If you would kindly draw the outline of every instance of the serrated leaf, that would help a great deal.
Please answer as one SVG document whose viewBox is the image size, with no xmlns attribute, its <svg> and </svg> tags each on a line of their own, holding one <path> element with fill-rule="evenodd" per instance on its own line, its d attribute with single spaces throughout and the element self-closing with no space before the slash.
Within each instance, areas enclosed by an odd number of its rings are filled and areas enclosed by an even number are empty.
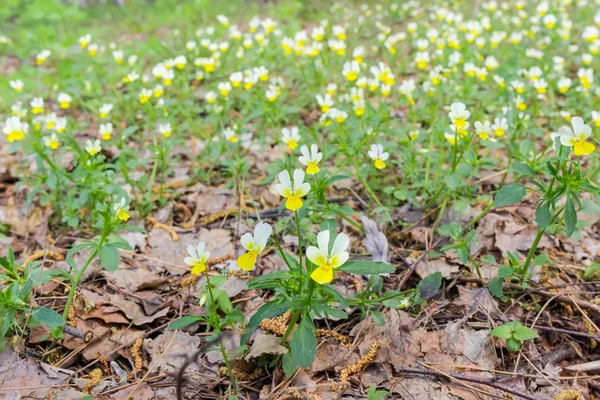
<svg viewBox="0 0 600 400">
<path fill-rule="evenodd" d="M 37 309 L 31 314 L 31 318 L 35 319 L 38 322 L 45 325 L 50 328 L 64 326 L 65 322 L 63 318 L 59 313 L 52 309 L 46 307 L 42 307 Z"/>
<path fill-rule="evenodd" d="M 113 271 L 117 270 L 120 264 L 120 256 L 119 251 L 114 245 L 110 244 L 104 244 L 100 249 L 98 254 L 103 268 L 109 271 Z"/>
<path fill-rule="evenodd" d="M 494 205 L 497 207 L 501 207 L 510 205 L 515 204 L 519 202 L 525 197 L 526 193 L 526 189 L 521 185 L 517 183 L 512 183 L 501 188 L 496 194 L 494 201 Z"/>
</svg>

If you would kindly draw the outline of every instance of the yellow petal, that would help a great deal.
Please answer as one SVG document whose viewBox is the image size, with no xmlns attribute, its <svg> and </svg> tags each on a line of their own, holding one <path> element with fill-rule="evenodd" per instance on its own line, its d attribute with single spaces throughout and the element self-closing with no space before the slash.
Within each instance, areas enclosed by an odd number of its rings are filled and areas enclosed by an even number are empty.
<svg viewBox="0 0 600 400">
<path fill-rule="evenodd" d="M 119 211 L 118 216 L 119 220 L 126 221 L 130 218 L 129 214 L 124 210 L 123 209 Z"/>
<path fill-rule="evenodd" d="M 257 251 L 253 250 L 246 253 L 241 256 L 236 260 L 237 264 L 240 268 L 241 269 L 245 271 L 250 271 L 254 268 L 257 258 L 258 254 Z"/>
<path fill-rule="evenodd" d="M 378 158 L 377 158 L 374 163 L 375 168 L 380 169 L 386 168 L 385 167 L 385 162 Z"/>
<path fill-rule="evenodd" d="M 302 200 L 297 196 L 291 196 L 289 197 L 288 197 L 286 202 L 285 205 L 287 209 L 291 211 L 295 211 L 301 208 L 303 204 Z"/>
<path fill-rule="evenodd" d="M 323 264 L 311 273 L 311 278 L 316 282 L 320 284 L 326 284 L 332 281 L 333 277 L 333 267 L 327 264 Z"/>
<path fill-rule="evenodd" d="M 310 162 L 307 167 L 306 170 L 306 174 L 311 175 L 313 175 L 319 172 L 320 170 L 319 166 L 314 162 Z"/>
<path fill-rule="evenodd" d="M 195 275 L 199 275 L 200 274 L 206 270 L 206 264 L 204 263 L 196 263 L 193 267 L 191 271 L 191 274 Z"/>
<path fill-rule="evenodd" d="M 587 155 L 591 154 L 595 149 L 596 148 L 594 144 L 584 141 L 578 141 L 573 145 L 574 153 L 576 156 Z"/>
</svg>

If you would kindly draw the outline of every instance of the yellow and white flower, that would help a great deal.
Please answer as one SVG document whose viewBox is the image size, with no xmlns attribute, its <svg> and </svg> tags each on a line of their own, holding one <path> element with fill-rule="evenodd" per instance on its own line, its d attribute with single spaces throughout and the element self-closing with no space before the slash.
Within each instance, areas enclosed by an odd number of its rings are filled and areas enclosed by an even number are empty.
<svg viewBox="0 0 600 400">
<path fill-rule="evenodd" d="M 303 145 L 300 150 L 302 155 L 298 158 L 300 163 L 306 166 L 306 174 L 313 175 L 319 172 L 321 168 L 317 165 L 323 159 L 323 154 L 319 150 L 317 144 L 312 144 L 309 152 L 307 145 Z"/>
<path fill-rule="evenodd" d="M 57 100 L 61 109 L 69 109 L 72 101 L 72 97 L 66 93 L 59 93 Z"/>
<path fill-rule="evenodd" d="M 27 114 L 28 112 L 27 108 L 23 107 L 23 104 L 19 101 L 16 102 L 16 103 L 11 106 L 11 115 L 16 116 L 20 118 L 24 118 Z"/>
<path fill-rule="evenodd" d="M 171 85 L 173 82 L 175 75 L 174 71 L 171 69 L 166 69 L 162 77 L 164 86 L 168 86 Z"/>
<path fill-rule="evenodd" d="M 150 89 L 142 88 L 142 89 L 139 95 L 139 102 L 140 104 L 144 104 L 148 102 L 149 100 L 153 95 L 153 91 Z"/>
<path fill-rule="evenodd" d="M 304 182 L 305 172 L 299 169 L 296 169 L 293 174 L 294 181 L 292 185 L 289 172 L 286 170 L 279 172 L 279 183 L 275 185 L 275 189 L 280 195 L 286 199 L 285 207 L 289 210 L 295 211 L 301 208 L 303 204 L 302 197 L 309 193 L 311 187 L 309 183 Z"/>
<path fill-rule="evenodd" d="M 500 137 L 504 137 L 508 129 L 508 122 L 507 118 L 503 117 L 496 117 L 493 124 L 492 125 L 492 129 L 493 131 L 495 136 Z"/>
<path fill-rule="evenodd" d="M 453 102 L 450 107 L 450 111 L 448 115 L 452 122 L 451 127 L 452 130 L 455 131 L 462 136 L 466 135 L 469 124 L 468 119 L 470 116 L 470 112 L 466 108 L 465 104 L 458 102 Z"/>
<path fill-rule="evenodd" d="M 213 91 L 207 91 L 205 95 L 205 99 L 207 102 L 207 103 L 211 104 L 215 103 L 215 102 L 217 98 L 217 94 Z"/>
<path fill-rule="evenodd" d="M 309 246 L 306 251 L 306 256 L 317 268 L 311 274 L 311 278 L 316 282 L 320 284 L 326 284 L 332 281 L 334 276 L 333 270 L 343 265 L 349 259 L 349 253 L 346 251 L 349 245 L 350 241 L 347 235 L 340 233 L 335 240 L 331 251 L 329 251 L 330 231 L 326 230 L 318 233 L 317 238 L 318 247 L 313 246 Z"/>
<path fill-rule="evenodd" d="M 202 241 L 200 241 L 196 248 L 190 244 L 187 249 L 189 256 L 184 258 L 184 263 L 191 267 L 191 274 L 198 275 L 206 271 L 207 267 L 207 262 L 210 256 L 210 252 L 205 251 L 205 243 Z"/>
<path fill-rule="evenodd" d="M 123 78 L 123 81 L 126 83 L 130 83 L 136 81 L 140 77 L 138 73 L 136 71 L 132 71 Z"/>
<path fill-rule="evenodd" d="M 39 97 L 34 97 L 30 103 L 32 113 L 35 114 L 40 114 L 44 112 L 44 102 L 43 98 Z"/>
<path fill-rule="evenodd" d="M 232 143 L 236 143 L 238 142 L 238 138 L 236 132 L 232 128 L 228 127 L 223 130 L 223 134 L 226 140 Z"/>
<path fill-rule="evenodd" d="M 44 137 L 43 140 L 45 146 L 52 150 L 56 150 L 60 147 L 60 142 L 56 133 L 53 133 L 49 135 Z"/>
<path fill-rule="evenodd" d="M 57 121 L 57 117 L 56 113 L 51 113 L 47 115 L 46 115 L 44 119 L 46 127 L 47 130 L 53 129 L 55 126 Z"/>
<path fill-rule="evenodd" d="M 155 98 L 159 98 L 163 96 L 164 92 L 164 89 L 162 85 L 158 84 L 157 84 L 151 92 L 152 92 L 152 94 Z"/>
<path fill-rule="evenodd" d="M 572 117 L 571 122 L 572 128 L 567 126 L 562 126 L 557 133 L 560 139 L 560 143 L 564 146 L 572 147 L 575 155 L 577 156 L 588 155 L 595 151 L 596 146 L 593 144 L 586 141 L 591 135 L 592 131 L 590 126 L 584 123 L 583 119 L 580 117 Z"/>
<path fill-rule="evenodd" d="M 492 133 L 492 129 L 491 125 L 489 121 L 486 120 L 482 122 L 477 120 L 474 124 L 474 126 L 476 134 L 478 134 L 480 138 L 486 140 L 490 138 L 490 134 Z"/>
<path fill-rule="evenodd" d="M 50 50 L 44 49 L 36 56 L 36 64 L 39 65 L 43 64 L 50 56 L 51 54 Z"/>
<path fill-rule="evenodd" d="M 580 68 L 582 69 L 579 69 L 577 74 L 581 85 L 584 90 L 586 90 L 590 88 L 594 81 L 593 73 L 593 69 L 589 68 L 588 69 L 584 68 Z"/>
<path fill-rule="evenodd" d="M 9 81 L 9 83 L 10 87 L 17 92 L 21 92 L 23 90 L 24 84 L 21 79 L 19 79 L 12 81 L 13 80 Z"/>
<path fill-rule="evenodd" d="M 119 201 L 113 204 L 113 210 L 115 214 L 120 221 L 127 221 L 130 217 L 129 212 L 128 214 L 129 207 L 130 206 L 126 205 L 126 201 L 125 198 L 121 198 Z"/>
<path fill-rule="evenodd" d="M 101 152 L 102 148 L 100 140 L 97 139 L 93 141 L 89 140 L 87 141 L 84 149 L 89 155 L 94 156 L 99 153 Z"/>
<path fill-rule="evenodd" d="M 600 112 L 594 111 L 591 112 L 591 113 L 593 121 L 594 121 L 595 126 L 600 126 Z"/>
<path fill-rule="evenodd" d="M 87 50 L 89 55 L 93 57 L 94 56 L 96 56 L 99 49 L 99 48 L 98 44 L 96 44 L 92 43 L 87 46 Z"/>
<path fill-rule="evenodd" d="M 17 142 L 23 140 L 25 136 L 28 131 L 29 125 L 25 122 L 21 122 L 19 117 L 13 116 L 7 119 L 3 128 L 3 132 L 7 137 L 7 142 Z"/>
<path fill-rule="evenodd" d="M 86 34 L 86 35 L 81 36 L 78 40 L 79 43 L 81 48 L 84 49 L 91 43 L 92 38 L 90 34 Z"/>
<path fill-rule="evenodd" d="M 170 137 L 172 133 L 172 129 L 170 123 L 163 123 L 158 125 L 158 130 L 161 135 L 166 138 Z"/>
<path fill-rule="evenodd" d="M 99 109 L 99 117 L 102 119 L 106 118 L 109 115 L 113 108 L 113 105 L 109 103 L 104 103 Z"/>
<path fill-rule="evenodd" d="M 123 61 L 124 56 L 124 52 L 121 50 L 114 50 L 112 53 L 113 59 L 119 64 L 121 64 Z"/>
<path fill-rule="evenodd" d="M 385 152 L 383 146 L 380 144 L 373 144 L 368 152 L 369 157 L 374 161 L 374 166 L 378 169 L 382 169 L 386 166 L 385 162 L 389 157 L 389 153 Z"/>
<path fill-rule="evenodd" d="M 100 139 L 104 141 L 107 141 L 111 139 L 113 131 L 114 131 L 113 126 L 113 124 L 109 122 L 109 123 L 99 125 L 99 129 Z"/>
<path fill-rule="evenodd" d="M 561 77 L 557 84 L 560 93 L 567 93 L 571 86 L 572 82 L 570 78 L 566 77 Z"/>
<path fill-rule="evenodd" d="M 187 58 L 184 56 L 186 55 L 180 55 L 174 58 L 174 64 L 176 68 L 181 70 L 181 69 L 185 68 L 185 67 L 187 63 Z"/>
<path fill-rule="evenodd" d="M 218 14 L 220 15 L 217 15 L 217 19 L 224 27 L 228 27 L 230 23 L 228 17 L 222 14 Z"/>
<path fill-rule="evenodd" d="M 417 52 L 415 56 L 415 63 L 418 69 L 422 69 L 421 70 L 426 68 L 430 60 L 430 56 L 428 52 Z"/>
<path fill-rule="evenodd" d="M 136 55 L 130 55 L 127 60 L 128 65 L 132 66 L 135 65 L 138 59 L 138 56 Z"/>
<path fill-rule="evenodd" d="M 316 99 L 322 113 L 327 113 L 334 105 L 334 101 L 332 97 L 333 96 L 328 93 L 324 95 L 326 96 L 322 96 L 318 94 L 316 95 Z"/>
<path fill-rule="evenodd" d="M 224 82 L 219 82 L 218 85 L 218 89 L 221 96 L 226 97 L 228 96 L 232 89 L 232 85 L 230 82 L 226 81 Z"/>
<path fill-rule="evenodd" d="M 360 72 L 360 67 L 359 63 L 355 61 L 350 61 L 352 62 L 348 62 L 344 63 L 342 73 L 347 80 L 350 81 L 354 81 L 358 79 L 358 75 Z"/>
<path fill-rule="evenodd" d="M 258 257 L 264 250 L 268 240 L 272 233 L 272 227 L 268 223 L 261 222 L 256 225 L 253 235 L 248 232 L 242 236 L 241 241 L 242 246 L 247 252 L 236 259 L 237 264 L 243 271 L 251 271 L 255 266 Z"/>
<path fill-rule="evenodd" d="M 299 142 L 301 138 L 299 134 L 298 127 L 294 126 L 295 127 L 288 128 L 286 127 L 282 129 L 282 141 L 287 144 L 287 145 L 290 150 L 294 150 L 298 145 L 298 141 Z"/>
<path fill-rule="evenodd" d="M 231 82 L 232 87 L 239 87 L 241 84 L 244 78 L 244 77 L 243 73 L 238 71 L 231 74 L 230 73 L 229 80 Z"/>
<path fill-rule="evenodd" d="M 63 117 L 59 117 L 61 118 L 57 118 L 56 125 L 54 129 L 57 133 L 61 133 L 65 132 L 67 125 L 67 119 Z"/>
</svg>

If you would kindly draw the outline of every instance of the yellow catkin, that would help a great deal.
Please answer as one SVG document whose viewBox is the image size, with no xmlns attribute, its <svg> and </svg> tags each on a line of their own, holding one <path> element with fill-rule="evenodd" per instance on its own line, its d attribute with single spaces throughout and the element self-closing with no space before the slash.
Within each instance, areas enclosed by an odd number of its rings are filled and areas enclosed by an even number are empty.
<svg viewBox="0 0 600 400">
<path fill-rule="evenodd" d="M 97 368 L 93 370 L 88 374 L 88 378 L 91 380 L 85 384 L 83 388 L 83 393 L 88 394 L 90 394 L 91 390 L 99 383 L 102 377 L 102 370 L 99 368 Z"/>
<path fill-rule="evenodd" d="M 98 352 L 96 355 L 97 359 L 102 365 L 104 368 L 104 372 L 106 375 L 110 375 L 111 374 L 108 359 L 100 353 Z"/>
<path fill-rule="evenodd" d="M 317 329 L 315 333 L 317 337 L 322 337 L 331 338 L 339 342 L 342 346 L 346 347 L 350 347 L 351 343 L 349 338 L 346 336 L 339 333 L 335 331 L 323 329 Z"/>
<path fill-rule="evenodd" d="M 140 372 L 142 369 L 143 365 L 143 361 L 141 353 L 141 347 L 143 343 L 144 339 L 142 338 L 137 338 L 131 349 L 131 356 L 134 362 L 136 372 Z"/>
<path fill-rule="evenodd" d="M 177 233 L 173 229 L 173 228 L 169 226 L 159 222 L 153 217 L 147 217 L 147 221 L 151 224 L 152 224 L 154 228 L 161 229 L 166 231 L 170 234 L 173 241 L 173 242 L 177 242 L 179 241 L 179 237 Z"/>
<path fill-rule="evenodd" d="M 292 389 L 287 392 L 284 396 L 291 397 L 295 399 L 302 400 L 322 400 L 322 397 L 316 394 L 308 392 L 305 391 L 301 393 L 297 390 Z"/>
<path fill-rule="evenodd" d="M 597 333 L 595 328 L 591 322 L 588 318 L 584 318 L 583 322 L 587 333 L 594 335 Z M 595 349 L 597 347 L 597 343 L 595 339 L 591 338 L 590 340 L 592 349 Z"/>
<path fill-rule="evenodd" d="M 340 373 L 340 377 L 339 379 L 340 383 L 347 383 L 350 376 L 359 373 L 374 361 L 378 351 L 381 346 L 376 340 L 372 345 L 368 353 L 362 358 L 357 362 L 344 368 Z"/>
<path fill-rule="evenodd" d="M 67 324 L 72 327 L 75 328 L 76 328 L 76 322 L 75 318 L 76 314 L 75 313 L 75 307 L 71 307 L 69 311 Z"/>
<path fill-rule="evenodd" d="M 233 369 L 233 373 L 235 378 L 239 381 L 246 381 L 251 382 L 256 380 L 260 378 L 265 375 L 264 371 L 260 369 L 256 369 L 254 372 L 250 373 Z M 219 370 L 219 376 L 224 377 L 229 376 L 229 370 L 225 367 L 221 367 Z"/>
<path fill-rule="evenodd" d="M 228 217 L 236 214 L 240 212 L 240 207 L 235 207 L 214 213 L 204 217 L 200 218 L 199 223 L 202 225 L 207 225 L 214 222 Z M 254 212 L 253 208 L 243 205 L 242 204 L 241 211 L 246 212 Z"/>
<path fill-rule="evenodd" d="M 162 185 L 162 190 L 169 189 L 173 189 L 185 187 L 188 183 L 185 181 L 176 181 L 168 183 Z M 156 185 L 158 186 L 153 187 L 152 191 L 156 194 L 160 193 L 161 190 L 161 185 Z"/>
<path fill-rule="evenodd" d="M 23 263 L 23 267 L 27 267 L 31 262 L 37 261 L 43 259 L 47 259 L 56 261 L 60 261 L 64 260 L 64 256 L 60 253 L 48 250 L 38 250 L 28 257 Z"/>
<path fill-rule="evenodd" d="M 553 400 L 579 400 L 582 398 L 579 392 L 569 389 L 570 390 L 565 390 L 560 393 L 553 398 Z"/>
<path fill-rule="evenodd" d="M 288 322 L 291 316 L 291 312 L 287 311 L 281 315 L 276 317 L 263 320 L 260 324 L 260 328 L 268 332 L 270 332 L 280 336 L 284 335 L 288 327 Z"/>
</svg>

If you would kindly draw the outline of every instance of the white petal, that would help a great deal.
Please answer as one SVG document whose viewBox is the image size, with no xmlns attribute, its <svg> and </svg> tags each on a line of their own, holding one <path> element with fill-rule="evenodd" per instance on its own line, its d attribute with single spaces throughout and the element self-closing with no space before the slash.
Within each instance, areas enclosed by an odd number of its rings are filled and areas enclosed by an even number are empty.
<svg viewBox="0 0 600 400">
<path fill-rule="evenodd" d="M 389 157 L 389 153 L 385 152 L 381 154 L 380 158 L 382 161 L 386 161 Z"/>
<path fill-rule="evenodd" d="M 243 235 L 240 240 L 241 244 L 243 248 L 249 251 L 254 250 L 255 244 L 254 239 L 251 233 L 248 232 Z"/>
<path fill-rule="evenodd" d="M 304 171 L 300 169 L 296 169 L 293 174 L 294 178 L 294 185 L 293 187 L 295 191 L 299 186 L 301 186 L 303 183 L 305 175 Z"/>
<path fill-rule="evenodd" d="M 284 186 L 291 189 L 292 187 L 289 172 L 286 170 L 279 172 L 279 180 L 283 186 Z"/>
<path fill-rule="evenodd" d="M 329 254 L 329 248 L 328 250 L 329 244 L 330 234 L 329 230 L 325 230 L 318 233 L 317 238 L 318 248 L 323 255 L 328 256 Z"/>
<path fill-rule="evenodd" d="M 202 241 L 200 241 L 197 247 L 197 254 L 199 257 L 204 253 L 205 247 L 205 243 Z"/>
<path fill-rule="evenodd" d="M 294 194 L 299 197 L 302 197 L 309 193 L 311 186 L 310 184 L 305 182 L 305 183 L 302 184 L 295 189 Z"/>
<path fill-rule="evenodd" d="M 573 132 L 576 134 L 578 134 L 581 128 L 584 124 L 584 122 L 582 118 L 577 116 L 571 118 L 571 123 L 573 127 Z"/>
<path fill-rule="evenodd" d="M 566 126 L 563 126 L 559 128 L 558 133 L 561 136 L 574 136 L 574 134 L 570 127 Z"/>
<path fill-rule="evenodd" d="M 187 248 L 188 254 L 192 257 L 196 259 L 198 258 L 198 254 L 197 254 L 196 250 L 193 245 L 189 245 Z"/>
<path fill-rule="evenodd" d="M 270 224 L 262 222 L 261 222 L 255 226 L 254 235 L 255 242 L 257 242 L 266 241 L 270 236 L 272 232 L 272 228 Z"/>
<path fill-rule="evenodd" d="M 331 253 L 332 257 L 344 251 L 348 248 L 350 242 L 349 238 L 346 234 L 342 233 L 340 233 L 336 238 L 333 245 Z"/>
<path fill-rule="evenodd" d="M 339 267 L 347 261 L 349 257 L 349 253 L 345 251 L 343 251 L 335 256 L 333 261 L 334 261 L 332 266 L 335 268 Z"/>
<path fill-rule="evenodd" d="M 301 158 L 310 159 L 310 154 L 307 146 L 305 145 L 303 145 L 300 149 L 302 156 Z"/>
<path fill-rule="evenodd" d="M 196 263 L 196 258 L 192 257 L 185 257 L 184 260 L 185 264 L 192 266 Z"/>
<path fill-rule="evenodd" d="M 561 135 L 560 137 L 560 141 L 562 145 L 566 146 L 571 147 L 573 146 L 577 139 L 574 136 L 570 135 Z"/>
<path fill-rule="evenodd" d="M 306 257 L 314 264 L 318 266 L 322 265 L 326 260 L 327 259 L 326 255 L 321 252 L 318 248 L 313 246 L 309 246 L 306 251 Z"/>
</svg>

